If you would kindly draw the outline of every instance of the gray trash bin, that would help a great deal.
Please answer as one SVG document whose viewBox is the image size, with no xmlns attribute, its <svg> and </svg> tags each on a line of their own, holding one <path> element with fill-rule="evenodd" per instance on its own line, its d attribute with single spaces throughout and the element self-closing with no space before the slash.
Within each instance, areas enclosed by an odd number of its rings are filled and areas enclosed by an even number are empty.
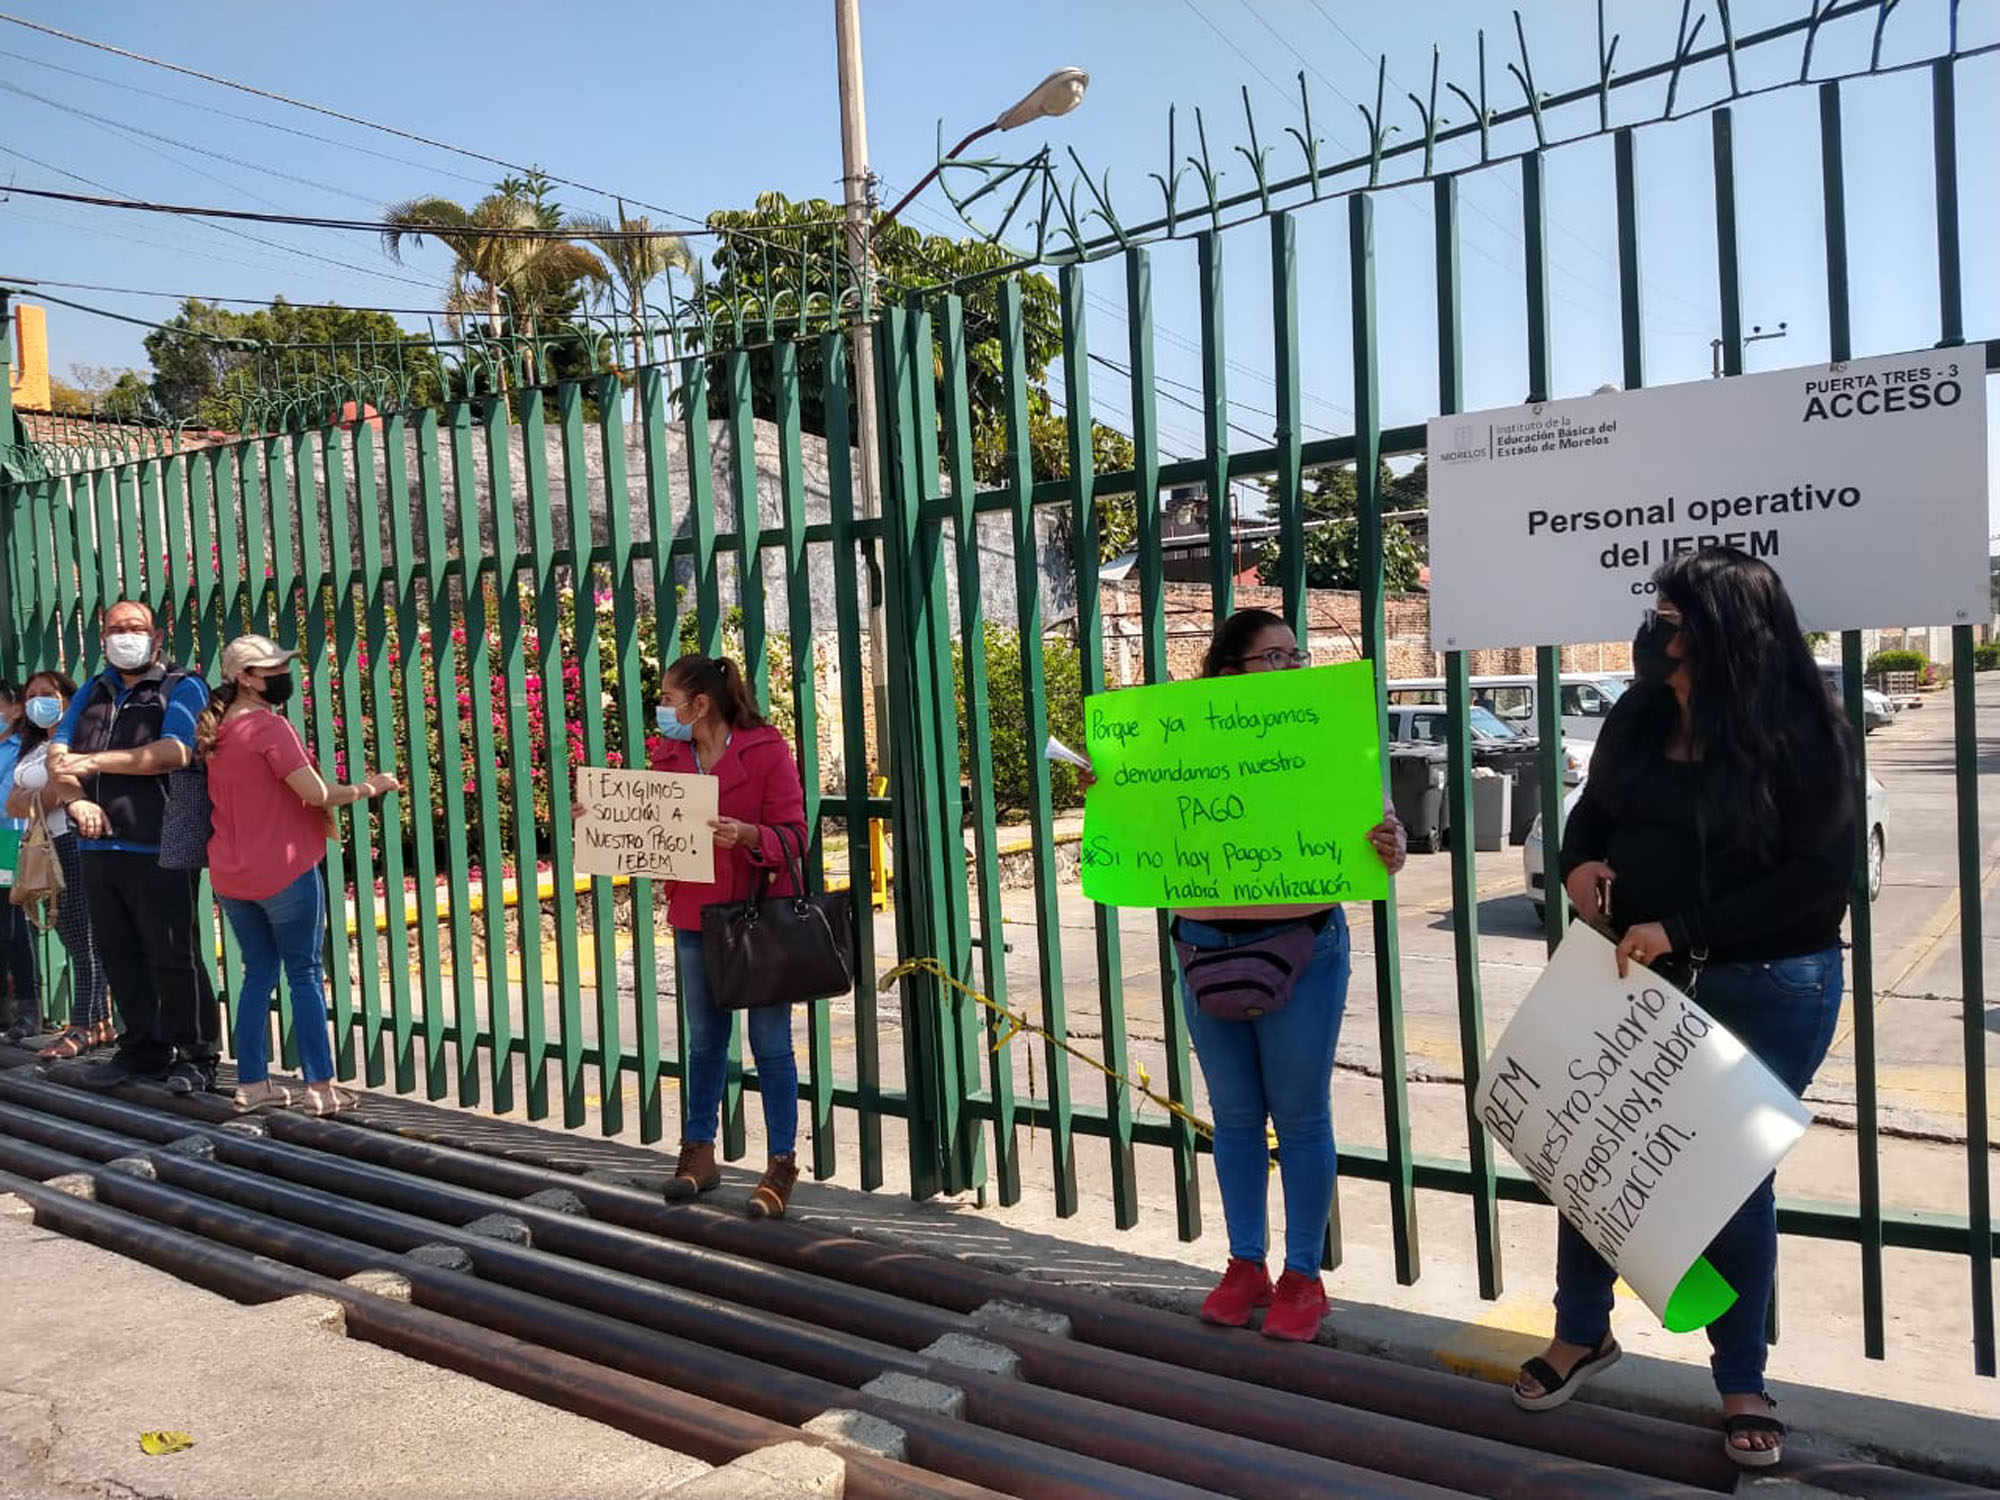
<svg viewBox="0 0 2000 1500">
<path fill-rule="evenodd" d="M 1444 746 L 1400 741 L 1390 746 L 1391 799 L 1396 815 L 1407 830 L 1410 850 L 1427 854 L 1438 851 L 1444 840 L 1446 757 Z"/>
<path fill-rule="evenodd" d="M 1485 766 L 1506 774 L 1512 782 L 1509 836 L 1514 843 L 1523 843 L 1540 810 L 1541 803 L 1538 761 L 1538 741 L 1530 737 L 1511 742 L 1495 740 L 1477 741 L 1473 747 L 1474 768 Z"/>
<path fill-rule="evenodd" d="M 1512 777 L 1502 772 L 1482 774 L 1476 769 L 1472 779 L 1472 793 L 1475 849 L 1484 852 L 1504 850 L 1509 845 Z"/>
</svg>

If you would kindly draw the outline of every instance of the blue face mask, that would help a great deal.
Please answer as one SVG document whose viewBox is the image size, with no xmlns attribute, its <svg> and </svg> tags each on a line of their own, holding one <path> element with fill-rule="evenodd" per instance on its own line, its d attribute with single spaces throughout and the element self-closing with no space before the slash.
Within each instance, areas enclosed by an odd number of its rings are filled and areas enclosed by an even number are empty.
<svg viewBox="0 0 2000 1500">
<path fill-rule="evenodd" d="M 52 729 L 60 721 L 63 711 L 62 699 L 54 696 L 37 696 L 29 699 L 26 705 L 26 713 L 30 722 L 37 727 L 45 730 Z"/>
<path fill-rule="evenodd" d="M 689 742 L 693 737 L 693 725 L 680 721 L 674 709 L 662 703 L 656 709 L 656 724 L 661 734 L 670 740 Z"/>
</svg>

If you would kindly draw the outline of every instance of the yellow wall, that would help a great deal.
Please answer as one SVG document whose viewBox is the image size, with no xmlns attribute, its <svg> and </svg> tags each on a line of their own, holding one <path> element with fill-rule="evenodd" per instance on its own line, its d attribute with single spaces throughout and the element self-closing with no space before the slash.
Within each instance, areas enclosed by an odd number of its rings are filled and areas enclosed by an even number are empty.
<svg viewBox="0 0 2000 1500">
<path fill-rule="evenodd" d="M 49 378 L 45 308 L 18 303 L 15 308 L 15 347 L 9 369 L 9 382 L 13 403 L 19 408 L 37 411 L 49 411 L 51 398 Z"/>
</svg>

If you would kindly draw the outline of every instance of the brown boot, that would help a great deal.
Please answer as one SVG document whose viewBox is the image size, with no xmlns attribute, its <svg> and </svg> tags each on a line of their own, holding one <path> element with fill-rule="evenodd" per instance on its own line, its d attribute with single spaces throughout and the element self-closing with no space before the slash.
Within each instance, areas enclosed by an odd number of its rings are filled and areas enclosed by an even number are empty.
<svg viewBox="0 0 2000 1500">
<path fill-rule="evenodd" d="M 762 1178 L 750 1197 L 747 1207 L 748 1215 L 757 1218 L 780 1218 L 785 1216 L 790 1196 L 799 1176 L 795 1155 L 773 1156 Z"/>
<path fill-rule="evenodd" d="M 685 1200 L 715 1189 L 722 1182 L 714 1142 L 683 1141 L 673 1175 L 665 1185 L 663 1192 L 667 1200 Z"/>
</svg>

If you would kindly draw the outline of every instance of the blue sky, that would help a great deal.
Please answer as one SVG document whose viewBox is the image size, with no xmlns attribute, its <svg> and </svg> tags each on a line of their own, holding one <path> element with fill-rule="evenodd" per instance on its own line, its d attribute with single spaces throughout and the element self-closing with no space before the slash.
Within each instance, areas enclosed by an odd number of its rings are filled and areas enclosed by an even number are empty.
<svg viewBox="0 0 2000 1500">
<path fill-rule="evenodd" d="M 622 0 L 569 10 L 458 2 L 301 7 L 236 0 L 13 0 L 19 15 L 629 195 L 695 218 L 768 189 L 837 197 L 840 166 L 831 5 L 791 0 L 728 7 Z M 1295 75 L 1307 70 L 1318 130 L 1336 157 L 1362 142 L 1355 100 L 1373 101 L 1376 53 L 1389 54 L 1391 117 L 1405 139 L 1417 118 L 1398 88 L 1427 86 L 1431 45 L 1443 47 L 1445 78 L 1471 84 L 1475 33 L 1486 26 L 1491 97 L 1512 105 L 1513 24 L 1505 7 L 1462 0 L 1391 6 L 1354 0 L 863 0 L 871 159 L 891 199 L 929 167 L 940 119 L 949 140 L 991 116 L 1058 64 L 1090 69 L 1090 95 L 1076 114 L 997 139 L 1003 151 L 1072 146 L 1111 186 L 1128 220 L 1156 214 L 1168 105 L 1178 105 L 1183 154 L 1200 106 L 1228 193 L 1248 188 L 1239 86 L 1247 86 L 1267 144 L 1296 122 Z M 63 172 L 152 199 L 368 217 L 388 202 L 431 192 L 475 199 L 503 170 L 0 24 L 0 182 L 91 191 Z M 448 263 L 436 246 L 391 263 L 368 235 L 247 225 L 230 234 L 197 223 L 14 198 L 0 206 L 0 273 L 178 292 L 409 307 L 437 306 Z M 1845 113 L 1856 354 L 1929 346 L 1937 337 L 1928 74 L 1920 71 L 1848 84 Z M 1790 328 L 1785 339 L 1752 347 L 1747 369 L 1809 363 L 1828 356 L 1815 96 L 1794 88 L 1736 106 L 1745 320 Z M 1701 114 L 1639 132 L 1647 383 L 1705 378 L 1717 332 L 1708 121 Z M 1595 140 L 1550 156 L 1554 395 L 1586 393 L 1620 373 L 1610 147 Z M 1464 179 L 1467 405 L 1504 405 L 1526 396 L 1518 168 L 1502 165 Z M 1409 186 L 1376 194 L 1384 421 L 1417 422 L 1435 407 L 1429 189 Z M 1324 202 L 1298 211 L 1307 436 L 1347 431 L 1351 418 L 1346 209 Z M 1999 53 L 1959 65 L 1960 179 L 1968 335 L 2000 334 L 2000 278 L 1991 273 L 2000 202 L 1994 150 Z M 1225 237 L 1228 379 L 1235 444 L 1268 442 L 1273 402 L 1267 232 L 1252 224 Z M 1595 7 L 1586 0 L 1530 0 L 1522 6 L 1538 86 L 1558 92 L 1596 76 Z M 1160 373 L 1198 388 L 1194 246 L 1182 242 L 1154 252 Z M 143 364 L 143 329 L 51 306 L 52 366 Z M 1621 66 L 1668 55 L 1681 8 L 1662 0 L 1612 4 Z M 1947 0 L 1904 0 L 1886 31 L 1885 67 L 1943 46 Z M 1090 271 L 1094 347 L 1123 361 L 1123 270 L 1114 258 Z M 1815 75 L 1866 60 L 1872 18 L 1831 23 L 1817 44 Z M 1169 385 L 1159 410 L 1168 451 L 1194 452 L 1201 428 L 1192 391 Z M 1746 87 L 1797 75 L 1798 45 L 1787 40 L 1743 61 Z M 1739 36 L 1800 13 L 1808 0 L 1738 0 L 1731 10 Z M 141 317 L 167 316 L 173 299 L 74 290 L 61 295 Z M 1960 15 L 1962 48 L 2000 41 L 2000 6 L 1970 5 Z M 1122 426 L 1130 396 L 1113 370 L 1092 371 L 1098 416 Z M 951 207 L 933 187 L 906 216 L 927 231 L 953 229 Z M 1682 107 L 1714 97 L 1719 62 L 1683 81 Z M 609 210 L 609 201 L 565 187 L 565 207 Z M 1581 131 L 1593 106 L 1557 117 L 1552 135 Z M 1452 166 L 1474 158 L 1460 145 L 1440 154 Z M 1629 90 L 1659 113 L 1658 88 Z M 1274 170 L 1295 170 L 1289 141 Z"/>
</svg>

